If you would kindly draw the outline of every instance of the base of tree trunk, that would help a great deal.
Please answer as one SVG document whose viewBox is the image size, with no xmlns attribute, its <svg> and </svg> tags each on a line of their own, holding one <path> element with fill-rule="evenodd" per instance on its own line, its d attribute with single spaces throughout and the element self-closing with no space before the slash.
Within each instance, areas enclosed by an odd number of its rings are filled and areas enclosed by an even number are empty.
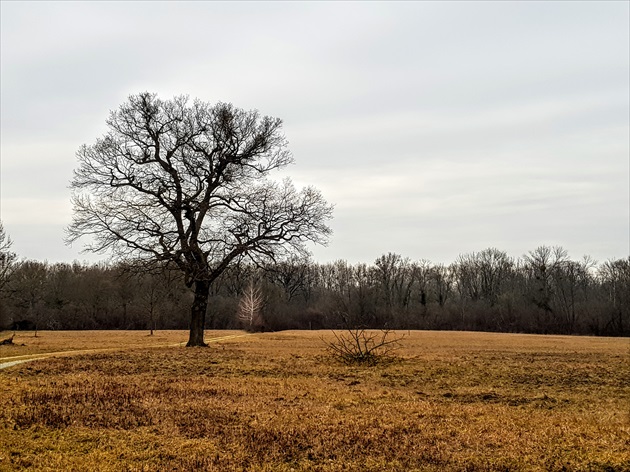
<svg viewBox="0 0 630 472">
<path fill-rule="evenodd" d="M 191 310 L 191 321 L 189 335 L 189 340 L 186 346 L 189 347 L 206 347 L 207 345 L 204 341 L 205 322 L 210 288 L 210 282 L 206 280 L 199 280 L 195 282 L 194 298 Z"/>
</svg>

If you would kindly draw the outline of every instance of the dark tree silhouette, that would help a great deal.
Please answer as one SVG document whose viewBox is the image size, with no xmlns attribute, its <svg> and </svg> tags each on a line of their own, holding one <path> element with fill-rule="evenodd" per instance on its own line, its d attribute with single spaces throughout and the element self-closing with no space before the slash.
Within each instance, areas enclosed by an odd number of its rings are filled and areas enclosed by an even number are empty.
<svg viewBox="0 0 630 472">
<path fill-rule="evenodd" d="M 15 270 L 17 261 L 17 255 L 10 250 L 13 243 L 10 237 L 5 232 L 2 222 L 0 220 L 0 293 L 8 282 L 12 273 Z"/>
<path fill-rule="evenodd" d="M 305 253 L 305 241 L 325 244 L 331 231 L 325 223 L 332 217 L 332 209 L 317 189 L 310 187 L 297 191 L 288 179 L 279 182 L 268 179 L 270 171 L 284 167 L 293 161 L 279 119 L 259 115 L 258 111 L 245 111 L 227 103 L 210 104 L 182 96 L 163 101 L 154 94 L 142 93 L 131 97 L 107 118 L 108 132 L 94 144 L 82 146 L 77 154 L 79 164 L 72 180 L 74 215 L 67 232 L 67 241 L 72 242 L 84 235 L 92 236 L 87 250 L 102 253 L 111 251 L 114 260 L 156 262 L 177 267 L 184 275 L 186 284 L 194 290 L 188 346 L 202 346 L 206 312 L 211 285 L 229 265 L 245 258 L 260 263 L 296 253 Z"/>
</svg>

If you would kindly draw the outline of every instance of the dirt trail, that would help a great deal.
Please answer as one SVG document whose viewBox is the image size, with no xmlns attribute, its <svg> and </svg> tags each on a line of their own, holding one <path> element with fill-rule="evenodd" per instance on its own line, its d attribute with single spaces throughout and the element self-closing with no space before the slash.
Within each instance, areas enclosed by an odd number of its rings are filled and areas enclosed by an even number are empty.
<svg viewBox="0 0 630 472">
<path fill-rule="evenodd" d="M 0 358 L 0 369 L 8 368 L 22 363 L 54 357 L 64 357 L 82 354 L 88 354 L 106 352 L 124 351 L 128 348 L 122 347 L 116 347 L 114 348 L 102 348 L 66 351 L 59 351 L 46 353 Z M 208 344 L 239 337 L 251 336 L 251 332 L 246 334 L 231 335 L 211 338 L 205 340 Z M 184 346 L 187 342 L 180 342 L 182 343 L 161 344 L 147 347 L 152 348 L 171 347 Z"/>
</svg>

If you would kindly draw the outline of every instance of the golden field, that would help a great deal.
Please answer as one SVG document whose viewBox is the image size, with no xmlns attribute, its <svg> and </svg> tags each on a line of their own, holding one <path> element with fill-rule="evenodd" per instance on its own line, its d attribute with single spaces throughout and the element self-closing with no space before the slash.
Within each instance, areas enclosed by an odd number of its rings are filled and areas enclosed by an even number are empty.
<svg viewBox="0 0 630 472">
<path fill-rule="evenodd" d="M 183 348 L 188 333 L 180 332 L 104 332 L 42 332 L 14 337 L 15 346 L 0 346 L 0 364 L 36 354 L 49 356 L 0 370 L 0 470 L 54 471 L 238 471 L 444 471 L 630 471 L 630 339 L 449 332 L 407 332 L 396 360 L 371 367 L 351 367 L 328 358 L 322 338 L 331 340 L 331 332 L 286 332 L 245 335 L 241 332 L 207 332 L 210 348 Z"/>
</svg>

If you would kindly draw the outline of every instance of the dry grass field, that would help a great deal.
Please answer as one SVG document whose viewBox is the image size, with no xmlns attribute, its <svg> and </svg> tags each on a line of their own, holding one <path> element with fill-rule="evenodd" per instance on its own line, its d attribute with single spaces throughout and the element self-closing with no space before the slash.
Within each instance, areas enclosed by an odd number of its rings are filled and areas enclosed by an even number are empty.
<svg viewBox="0 0 630 472">
<path fill-rule="evenodd" d="M 404 340 L 397 360 L 372 367 L 350 367 L 327 358 L 321 337 L 332 338 L 330 332 L 284 332 L 235 337 L 235 332 L 207 332 L 207 338 L 219 338 L 208 349 L 179 347 L 186 339 L 185 332 L 160 332 L 149 338 L 146 332 L 42 332 L 37 336 L 16 337 L 15 342 L 24 346 L 0 346 L 0 364 L 18 356 L 55 352 L 66 352 L 0 370 L 0 470 L 75 471 L 370 471 L 531 471 L 630 471 L 630 339 L 624 339 L 447 332 L 410 332 Z"/>
</svg>

